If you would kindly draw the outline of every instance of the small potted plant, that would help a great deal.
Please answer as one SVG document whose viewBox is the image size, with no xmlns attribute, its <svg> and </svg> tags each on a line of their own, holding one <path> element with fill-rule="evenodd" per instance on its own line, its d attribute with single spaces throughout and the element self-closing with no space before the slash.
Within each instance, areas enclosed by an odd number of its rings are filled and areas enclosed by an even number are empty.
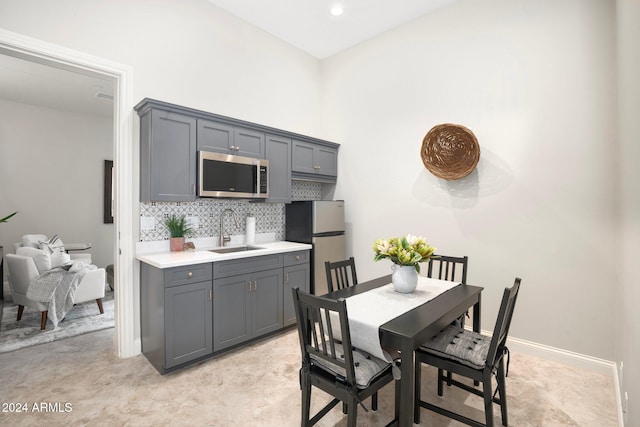
<svg viewBox="0 0 640 427">
<path fill-rule="evenodd" d="M 173 214 L 165 220 L 165 225 L 170 233 L 170 251 L 183 251 L 185 241 L 185 237 L 191 236 L 193 232 L 192 228 L 188 225 L 184 215 L 177 216 Z"/>
</svg>

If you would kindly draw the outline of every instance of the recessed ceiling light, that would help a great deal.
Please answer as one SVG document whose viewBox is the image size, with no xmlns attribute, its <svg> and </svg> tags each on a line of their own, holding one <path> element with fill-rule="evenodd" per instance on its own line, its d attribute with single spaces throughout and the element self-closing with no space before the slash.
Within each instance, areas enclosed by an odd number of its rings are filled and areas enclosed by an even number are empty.
<svg viewBox="0 0 640 427">
<path fill-rule="evenodd" d="M 330 11 L 331 15 L 336 16 L 341 16 L 344 12 L 344 10 L 342 6 L 338 4 L 331 7 Z"/>
</svg>

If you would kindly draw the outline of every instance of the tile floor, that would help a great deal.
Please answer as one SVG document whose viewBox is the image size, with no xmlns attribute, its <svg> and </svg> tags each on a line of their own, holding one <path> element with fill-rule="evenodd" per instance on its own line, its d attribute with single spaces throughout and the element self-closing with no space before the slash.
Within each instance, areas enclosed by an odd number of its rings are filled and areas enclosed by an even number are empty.
<svg viewBox="0 0 640 427">
<path fill-rule="evenodd" d="M 299 350 L 296 330 L 292 330 L 168 375 L 160 376 L 142 355 L 127 359 L 118 359 L 112 352 L 113 330 L 106 330 L 0 355 L 0 425 L 25 426 L 41 425 L 56 426 L 156 426 L 169 425 L 286 427 L 300 425 L 300 393 L 298 384 Z M 612 378 L 518 353 L 512 353 L 507 389 L 510 426 L 556 426 L 613 427 L 618 425 L 613 382 Z M 390 384 L 380 394 L 378 412 L 358 411 L 358 426 L 382 426 L 392 419 L 393 408 L 393 388 Z M 458 407 L 464 403 L 469 407 L 466 413 L 482 418 L 482 402 L 474 396 L 450 387 L 446 389 L 443 401 Z M 423 409 L 421 425 L 440 427 L 461 425 Z M 319 426 L 340 426 L 347 424 L 339 405 L 320 421 Z M 314 388 L 311 404 L 317 409 L 330 398 Z M 437 399 L 432 381 L 423 381 L 423 396 Z M 435 378 L 435 369 L 423 366 L 423 379 Z M 494 408 L 496 425 L 500 426 L 499 409 Z M 14 412 L 19 408 L 26 408 L 26 412 Z"/>
</svg>

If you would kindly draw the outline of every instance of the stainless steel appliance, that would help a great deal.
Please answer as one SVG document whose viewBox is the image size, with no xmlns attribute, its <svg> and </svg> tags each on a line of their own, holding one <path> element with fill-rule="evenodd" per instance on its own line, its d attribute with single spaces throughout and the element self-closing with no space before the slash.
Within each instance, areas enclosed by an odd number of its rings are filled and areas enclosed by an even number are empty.
<svg viewBox="0 0 640 427">
<path fill-rule="evenodd" d="M 198 151 L 198 196 L 203 197 L 227 197 L 250 198 L 269 198 L 268 174 L 269 162 L 268 160 L 203 151 Z"/>
<path fill-rule="evenodd" d="M 286 217 L 285 240 L 303 243 L 309 243 L 313 245 L 311 261 L 311 292 L 317 295 L 324 295 L 328 292 L 324 262 L 329 261 L 338 261 L 346 258 L 344 211 L 344 201 L 295 201 L 286 205 L 285 211 Z"/>
</svg>

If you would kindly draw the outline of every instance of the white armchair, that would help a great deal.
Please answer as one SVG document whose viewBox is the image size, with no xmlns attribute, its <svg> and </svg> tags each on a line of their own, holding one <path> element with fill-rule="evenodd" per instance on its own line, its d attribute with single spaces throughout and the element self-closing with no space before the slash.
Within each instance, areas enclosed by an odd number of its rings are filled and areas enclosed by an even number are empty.
<svg viewBox="0 0 640 427">
<path fill-rule="evenodd" d="M 47 320 L 48 304 L 30 300 L 26 295 L 30 280 L 40 275 L 43 271 L 38 268 L 46 265 L 46 253 L 39 249 L 25 247 L 17 250 L 18 254 L 7 254 L 5 257 L 8 269 L 8 279 L 14 302 L 18 305 L 17 321 L 21 320 L 24 307 L 32 308 L 41 312 L 41 330 L 45 329 Z M 105 295 L 105 283 L 106 275 L 104 267 L 92 270 L 88 270 L 78 285 L 74 298 L 74 303 L 80 303 L 95 300 L 101 314 L 105 313 L 101 302 Z"/>
</svg>

